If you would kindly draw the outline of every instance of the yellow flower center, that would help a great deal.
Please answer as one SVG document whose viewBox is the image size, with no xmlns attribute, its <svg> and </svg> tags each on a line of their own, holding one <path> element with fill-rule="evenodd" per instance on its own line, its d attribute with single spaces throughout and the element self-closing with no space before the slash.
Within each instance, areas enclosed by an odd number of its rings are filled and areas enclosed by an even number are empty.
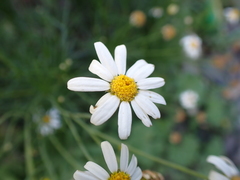
<svg viewBox="0 0 240 180">
<path fill-rule="evenodd" d="M 118 171 L 120 172 L 116 172 L 112 173 L 108 179 L 109 180 L 131 180 L 131 179 L 130 175 L 129 175 L 124 172 Z"/>
<path fill-rule="evenodd" d="M 197 43 L 193 41 L 192 43 L 191 41 L 191 45 L 193 48 L 197 48 L 198 47 L 198 43 Z"/>
<path fill-rule="evenodd" d="M 230 179 L 233 180 L 240 180 L 240 176 L 234 176 Z"/>
<path fill-rule="evenodd" d="M 137 94 L 138 92 L 137 85 L 133 79 L 125 75 L 119 75 L 114 78 L 110 84 L 110 93 L 117 96 L 121 101 L 128 101 L 126 102 L 132 101 Z"/>
<path fill-rule="evenodd" d="M 42 118 L 42 121 L 45 123 L 49 123 L 50 121 L 50 116 L 46 115 Z"/>
</svg>

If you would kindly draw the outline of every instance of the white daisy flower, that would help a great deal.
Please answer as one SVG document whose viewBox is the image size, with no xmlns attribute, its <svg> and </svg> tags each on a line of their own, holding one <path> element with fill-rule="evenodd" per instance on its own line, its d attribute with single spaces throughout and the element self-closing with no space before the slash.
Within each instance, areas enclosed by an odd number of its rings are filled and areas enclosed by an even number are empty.
<svg viewBox="0 0 240 180">
<path fill-rule="evenodd" d="M 199 58 L 202 52 L 202 41 L 199 36 L 192 34 L 194 35 L 188 35 L 184 37 L 180 40 L 180 43 L 183 47 L 183 49 L 187 56 L 190 57 L 190 58 L 195 60 Z"/>
<path fill-rule="evenodd" d="M 149 115 L 155 119 L 160 118 L 160 112 L 154 103 L 166 104 L 164 98 L 158 94 L 148 90 L 162 87 L 165 83 L 164 79 L 159 77 L 151 77 L 147 78 L 154 70 L 154 65 L 148 63 L 144 60 L 139 60 L 131 67 L 126 72 L 126 49 L 125 45 L 120 45 L 115 48 L 115 61 L 110 53 L 104 44 L 100 42 L 96 42 L 94 45 L 100 61 L 93 60 L 89 67 L 89 71 L 103 79 L 84 77 L 80 77 L 74 78 L 68 81 L 67 85 L 69 90 L 85 92 L 90 91 L 107 91 L 107 93 L 99 99 L 95 106 L 90 106 L 90 112 L 92 115 L 90 119 L 91 123 L 95 125 L 100 125 L 107 121 L 114 113 L 119 106 L 118 117 L 118 131 L 120 139 L 127 139 L 131 132 L 132 116 L 131 105 L 138 118 L 142 121 L 144 125 L 148 127 L 152 125 Z"/>
<path fill-rule="evenodd" d="M 229 8 L 225 8 L 224 11 L 224 15 L 228 23 L 229 22 L 230 24 L 234 24 L 233 25 L 238 23 L 239 21 L 239 16 L 240 14 L 238 9 L 237 8 L 227 7 Z"/>
<path fill-rule="evenodd" d="M 120 168 L 118 165 L 116 156 L 114 152 L 113 148 L 109 142 L 105 141 L 101 143 L 102 152 L 105 160 L 105 161 L 110 172 L 110 175 L 107 171 L 97 164 L 91 161 L 87 162 L 84 167 L 87 171 L 76 171 L 73 176 L 75 180 L 140 180 L 142 177 L 142 173 L 141 169 L 137 166 L 137 158 L 133 155 L 131 160 L 129 164 L 128 165 L 129 157 L 129 151 L 127 146 L 123 144 L 121 144 L 120 166 Z"/>
<path fill-rule="evenodd" d="M 220 173 L 215 171 L 210 171 L 209 176 L 209 180 L 240 180 L 240 174 L 237 168 L 233 163 L 231 160 L 226 157 L 222 156 L 216 156 L 210 155 L 212 156 L 208 156 L 207 161 L 208 162 L 216 166 L 223 174 Z"/>
<path fill-rule="evenodd" d="M 40 133 L 44 136 L 51 134 L 55 131 L 53 130 L 59 129 L 61 126 L 61 121 L 59 111 L 55 108 L 53 108 L 46 112 L 47 113 L 43 116 L 39 116 L 39 115 L 34 117 L 34 120 L 38 122 L 39 124 L 39 129 Z"/>
<path fill-rule="evenodd" d="M 181 106 L 186 109 L 195 109 L 197 107 L 197 103 L 199 98 L 198 94 L 196 92 L 192 90 L 187 90 L 181 93 L 179 98 Z"/>
</svg>

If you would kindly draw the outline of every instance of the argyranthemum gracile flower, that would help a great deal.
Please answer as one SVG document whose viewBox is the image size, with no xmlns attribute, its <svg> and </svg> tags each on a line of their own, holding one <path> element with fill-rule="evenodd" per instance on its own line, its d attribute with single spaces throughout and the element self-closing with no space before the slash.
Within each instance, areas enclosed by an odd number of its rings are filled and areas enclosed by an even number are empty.
<svg viewBox="0 0 240 180">
<path fill-rule="evenodd" d="M 113 149 L 110 143 L 106 141 L 105 141 L 101 143 L 102 152 L 106 163 L 108 168 L 111 172 L 109 174 L 107 171 L 97 164 L 91 161 L 87 162 L 84 167 L 87 171 L 79 171 L 77 170 L 74 174 L 74 179 L 77 180 L 140 180 L 142 177 L 142 173 L 141 169 L 137 166 L 137 158 L 133 155 L 129 164 L 128 165 L 129 157 L 129 151 L 127 146 L 123 144 L 121 146 L 120 162 L 120 166 L 118 166 L 117 159 Z"/>
<path fill-rule="evenodd" d="M 160 118 L 160 112 L 154 103 L 166 104 L 164 97 L 154 92 L 148 90 L 162 87 L 165 83 L 164 79 L 159 77 L 148 77 L 154 70 L 154 65 L 148 63 L 144 60 L 139 60 L 126 71 L 126 49 L 125 45 L 120 45 L 115 48 L 115 61 L 104 44 L 100 42 L 96 42 L 94 45 L 100 61 L 93 60 L 89 67 L 89 71 L 99 76 L 102 79 L 86 77 L 77 77 L 69 80 L 67 84 L 68 88 L 73 91 L 89 92 L 94 91 L 107 91 L 107 93 L 99 99 L 95 106 L 90 106 L 90 111 L 91 115 L 90 122 L 95 125 L 100 125 L 107 121 L 114 113 L 119 106 L 118 117 L 118 131 L 120 139 L 127 139 L 131 132 L 132 116 L 131 105 L 137 117 L 142 120 L 143 124 L 148 127 L 152 125 L 149 115 L 155 119 Z"/>
<path fill-rule="evenodd" d="M 219 170 L 223 172 L 223 174 L 215 171 L 210 171 L 209 176 L 209 180 L 240 180 L 240 174 L 237 168 L 233 163 L 231 160 L 224 156 L 216 156 L 210 155 L 209 157 L 208 155 L 207 162 L 208 162 L 216 166 Z"/>
</svg>

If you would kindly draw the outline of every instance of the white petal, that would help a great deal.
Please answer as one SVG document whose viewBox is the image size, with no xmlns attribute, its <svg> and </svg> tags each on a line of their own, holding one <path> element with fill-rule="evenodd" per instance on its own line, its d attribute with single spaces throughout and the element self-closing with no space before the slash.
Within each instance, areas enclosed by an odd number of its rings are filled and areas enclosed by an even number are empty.
<svg viewBox="0 0 240 180">
<path fill-rule="evenodd" d="M 89 67 L 89 71 L 92 72 L 92 73 L 97 75 L 101 78 L 105 80 L 110 82 L 113 78 L 112 74 L 98 61 L 97 60 L 93 60 L 90 65 Z"/>
<path fill-rule="evenodd" d="M 119 45 L 121 46 L 117 46 L 115 49 L 115 60 L 117 67 L 119 76 L 121 74 L 125 74 L 126 70 L 126 61 L 127 53 L 125 45 Z"/>
<path fill-rule="evenodd" d="M 137 71 L 133 74 L 131 78 L 132 78 L 136 81 L 134 82 L 137 82 L 142 79 L 144 79 L 149 76 L 153 72 L 155 67 L 154 66 L 153 64 L 146 64 L 143 66 L 139 67 Z"/>
<path fill-rule="evenodd" d="M 129 152 L 128 147 L 124 144 L 122 144 L 121 147 L 120 163 L 120 170 L 124 172 L 126 172 L 128 166 L 129 156 Z"/>
<path fill-rule="evenodd" d="M 118 131 L 120 139 L 127 139 L 130 134 L 131 130 L 132 120 L 132 114 L 130 104 L 127 102 L 123 101 L 123 103 L 122 101 L 119 108 L 118 119 Z"/>
<path fill-rule="evenodd" d="M 231 171 L 231 166 L 229 165 L 222 159 L 220 157 L 211 155 L 212 156 L 208 156 L 207 161 L 208 162 L 213 164 L 214 165 L 226 175 L 226 176 L 231 177 L 232 175 L 230 169 Z"/>
<path fill-rule="evenodd" d="M 148 97 L 151 101 L 155 103 L 162 104 L 166 105 L 166 102 L 164 98 L 160 95 L 159 94 L 152 91 L 143 90 L 139 90 L 139 92 L 143 95 Z"/>
<path fill-rule="evenodd" d="M 152 125 L 151 121 L 149 117 L 141 108 L 136 102 L 135 100 L 132 100 L 131 103 L 133 109 L 137 117 L 142 121 L 145 126 L 150 127 Z"/>
<path fill-rule="evenodd" d="M 139 89 L 153 89 L 157 88 L 162 87 L 165 83 L 164 79 L 159 77 L 149 77 L 151 78 L 147 78 L 139 80 L 137 83 Z"/>
<path fill-rule="evenodd" d="M 160 118 L 160 112 L 154 103 L 146 97 L 142 95 L 141 94 L 140 92 L 135 98 L 137 104 L 140 106 L 143 111 L 155 119 Z"/>
<path fill-rule="evenodd" d="M 224 156 L 220 156 L 220 158 L 224 160 L 226 163 L 230 165 L 229 168 L 229 169 L 231 176 L 235 176 L 240 174 L 239 173 L 238 169 L 232 161 L 228 158 Z"/>
<path fill-rule="evenodd" d="M 99 179 L 89 172 L 85 171 L 86 172 L 79 171 L 77 170 L 74 174 L 73 176 L 75 180 L 84 180 L 82 179 L 87 180 L 99 180 Z"/>
<path fill-rule="evenodd" d="M 228 178 L 221 174 L 215 171 L 210 171 L 209 175 L 208 179 L 209 177 L 209 180 L 230 180 Z"/>
<path fill-rule="evenodd" d="M 69 90 L 76 91 L 88 92 L 99 91 L 105 91 L 109 89 L 110 89 L 110 84 L 107 82 L 103 80 L 95 78 L 82 77 L 79 77 L 71 79 L 67 82 L 67 86 Z"/>
<path fill-rule="evenodd" d="M 127 76 L 132 77 L 133 77 L 136 72 L 141 68 L 147 65 L 148 63 L 144 60 L 139 60 L 137 61 L 130 67 L 126 73 Z"/>
<path fill-rule="evenodd" d="M 137 158 L 133 155 L 132 154 L 132 158 L 126 172 L 131 176 L 132 176 L 136 169 L 137 165 Z"/>
<path fill-rule="evenodd" d="M 101 146 L 104 158 L 107 165 L 109 169 L 112 173 L 115 172 L 117 172 L 118 168 L 118 166 L 116 156 L 114 151 L 110 143 L 106 141 L 105 141 L 101 143 Z"/>
<path fill-rule="evenodd" d="M 95 125 L 100 125 L 102 124 L 110 118 L 114 113 L 118 107 L 120 102 L 120 99 L 113 95 L 111 95 L 111 97 L 103 104 L 102 104 L 96 108 L 91 117 L 90 122 Z"/>
<path fill-rule="evenodd" d="M 89 163 L 88 161 L 84 167 L 86 169 L 90 172 L 95 176 L 99 178 L 100 179 L 107 179 L 109 177 L 109 173 L 108 175 L 107 171 L 97 164 L 93 162 L 89 161 Z"/>
<path fill-rule="evenodd" d="M 90 113 L 93 114 L 95 112 L 96 108 L 100 106 L 106 102 L 112 95 L 109 93 L 107 93 L 101 97 L 97 102 L 95 106 L 91 105 L 89 109 Z"/>
<path fill-rule="evenodd" d="M 95 43 L 94 44 L 95 48 L 99 59 L 103 66 L 109 70 L 110 73 L 111 71 L 112 76 L 116 76 L 117 74 L 117 67 L 115 62 L 114 61 L 112 56 L 106 46 L 101 42 L 97 42 Z"/>
<path fill-rule="evenodd" d="M 138 167 L 137 167 L 131 178 L 133 180 L 140 180 L 142 177 L 142 172 L 140 168 Z"/>
</svg>

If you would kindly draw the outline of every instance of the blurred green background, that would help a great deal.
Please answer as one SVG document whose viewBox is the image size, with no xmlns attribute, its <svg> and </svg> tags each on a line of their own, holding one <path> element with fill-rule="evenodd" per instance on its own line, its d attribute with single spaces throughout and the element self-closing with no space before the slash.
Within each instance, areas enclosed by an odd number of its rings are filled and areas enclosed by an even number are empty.
<svg viewBox="0 0 240 180">
<path fill-rule="evenodd" d="M 76 169 L 84 170 L 83 166 L 90 159 L 105 167 L 99 143 L 106 139 L 112 142 L 118 154 L 120 143 L 117 132 L 117 118 L 116 114 L 103 125 L 96 127 L 89 122 L 89 106 L 94 105 L 104 92 L 95 93 L 73 92 L 66 89 L 66 84 L 69 79 L 80 76 L 97 77 L 88 71 L 88 67 L 93 59 L 98 59 L 93 44 L 98 41 L 103 42 L 109 49 L 112 54 L 116 45 L 125 44 L 127 48 L 127 69 L 138 59 L 143 59 L 155 65 L 155 71 L 151 76 L 161 77 L 165 79 L 166 85 L 154 91 L 166 98 L 167 106 L 157 105 L 161 112 L 162 116 L 159 120 L 152 120 L 153 126 L 149 128 L 145 127 L 133 112 L 133 119 L 131 136 L 123 143 L 152 155 L 192 169 L 207 175 L 212 166 L 206 163 L 206 156 L 211 155 L 228 155 L 239 167 L 240 161 L 239 131 L 240 87 L 240 29 L 239 23 L 231 24 L 224 18 L 224 8 L 229 7 L 240 8 L 239 0 L 139 0 L 110 0 L 100 1 L 90 0 L 86 1 L 78 0 L 2 0 L 0 4 L 0 85 L 0 177 L 4 180 L 70 180 Z M 148 169 L 162 173 L 165 178 L 170 180 L 174 179 L 183 180 L 196 178 L 171 168 L 161 165 L 132 151 L 138 157 L 139 165 L 142 170 Z M 192 33 L 197 34 L 202 40 L 202 54 L 199 59 L 193 60 L 184 53 L 180 43 L 180 38 Z M 52 108 L 58 108 L 60 115 L 61 127 L 48 135 L 43 135 L 39 130 L 42 122 L 36 121 L 34 117 L 44 120 L 45 113 Z M 180 94 L 189 89 L 195 91 L 199 96 L 195 113 L 190 113 L 182 107 L 179 101 Z M 131 13 L 137 10 L 146 15 L 136 20 L 138 24 L 132 24 L 130 20 Z M 158 12 L 152 15 L 153 10 L 157 8 Z"/>
</svg>

